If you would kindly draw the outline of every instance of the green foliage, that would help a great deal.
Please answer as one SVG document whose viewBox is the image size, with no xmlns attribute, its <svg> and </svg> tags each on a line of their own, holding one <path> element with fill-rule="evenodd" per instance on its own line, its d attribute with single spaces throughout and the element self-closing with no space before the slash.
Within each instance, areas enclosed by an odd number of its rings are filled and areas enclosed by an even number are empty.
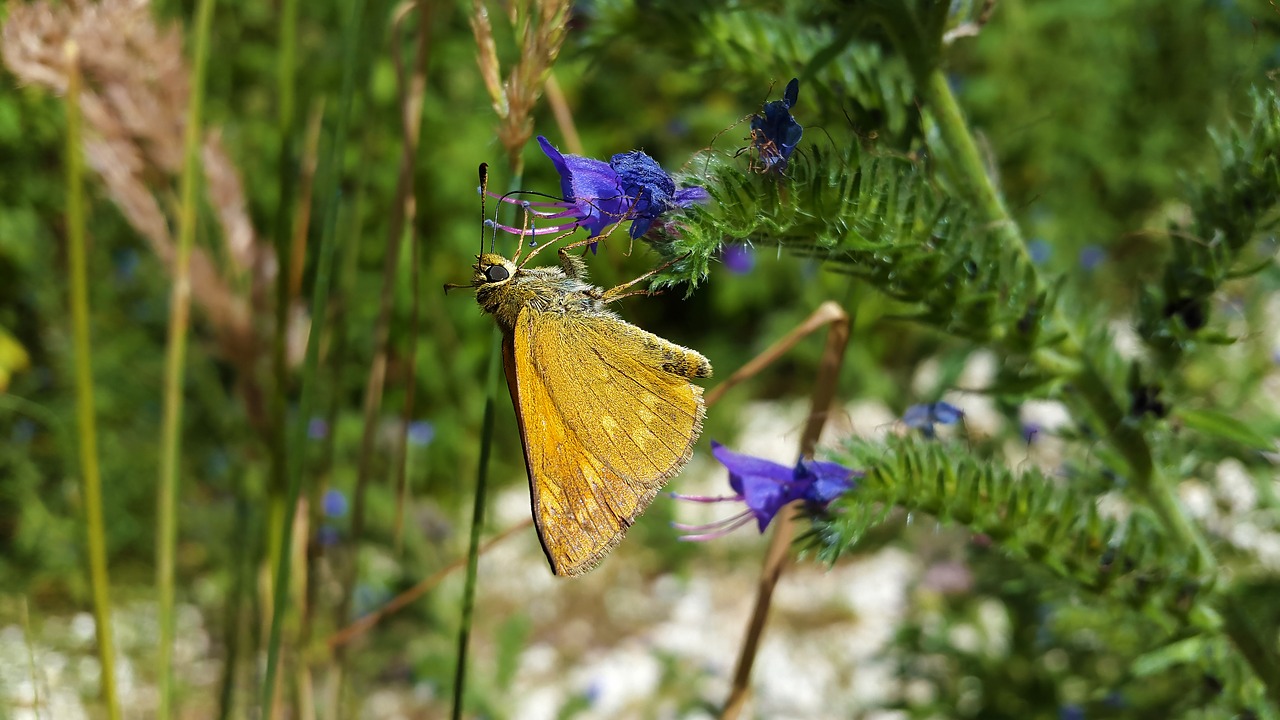
<svg viewBox="0 0 1280 720">
<path fill-rule="evenodd" d="M 1280 18 L 1268 5 L 1137 0 L 1001 1 L 975 37 L 945 34 L 982 18 L 983 2 L 714 2 L 606 0 L 579 6 L 556 72 L 588 155 L 602 157 L 641 146 L 714 199 L 671 219 L 629 255 L 620 233 L 588 260 L 594 282 L 608 288 L 674 259 L 655 286 L 686 285 L 691 296 L 647 298 L 623 310 L 638 325 L 705 352 L 723 378 L 827 299 L 839 298 L 855 318 L 841 394 L 898 411 L 957 388 L 991 399 L 995 427 L 946 442 L 848 440 L 838 458 L 866 472 L 855 491 L 812 518 L 805 548 L 829 563 L 878 546 L 929 547 L 914 529 L 937 520 L 974 586 L 959 594 L 911 595 L 889 657 L 898 683 L 927 682 L 933 696 L 890 701 L 911 716 L 1056 717 L 1078 707 L 1089 717 L 1275 717 L 1280 694 L 1274 564 L 1239 528 L 1269 537 L 1279 525 L 1271 457 L 1280 424 L 1274 397 L 1275 202 L 1280 195 L 1280 104 L 1271 88 Z M 377 572 L 362 564 L 356 589 L 401 590 L 456 557 L 463 546 L 461 508 L 475 470 L 491 324 L 464 293 L 443 296 L 440 284 L 465 280 L 478 233 L 473 168 L 499 155 L 465 13 L 436 15 L 423 109 L 427 129 L 415 169 L 423 334 L 412 338 L 408 272 L 394 280 L 386 398 L 378 427 L 366 538 L 353 544 L 347 519 L 310 515 L 341 542 L 310 557 L 311 610 L 339 605 L 338 571 L 359 557 L 381 559 Z M 325 487 L 352 492 L 363 431 L 361 397 L 375 352 L 373 335 L 402 128 L 388 38 L 391 3 L 370 2 L 352 64 L 336 51 L 348 5 L 327 0 L 300 4 L 293 123 L 278 119 L 278 18 L 272 5 L 228 0 L 216 17 L 207 109 L 243 179 L 250 218 L 262 239 L 295 209 L 285 178 L 300 165 L 306 119 L 321 106 L 333 117 L 344 71 L 355 80 L 346 150 L 323 168 L 309 234 L 299 297 L 311 297 L 324 228 L 344 244 L 332 312 L 311 321 L 323 355 L 310 414 L 329 419 L 327 435 L 293 448 L 313 503 Z M 0 586 L 44 599 L 51 614 L 84 606 L 78 487 L 71 450 L 61 179 L 55 162 L 65 129 L 59 101 L 1 76 L 0 145 L 9 150 L 0 184 L 0 338 L 12 337 L 30 359 L 8 387 L 23 402 L 0 404 Z M 275 309 L 267 302 L 246 352 L 262 352 L 247 368 L 219 353 L 217 329 L 196 311 L 184 414 L 181 513 L 177 593 L 212 616 L 229 607 L 223 644 L 263 642 L 261 588 L 226 589 L 264 566 L 272 498 L 282 498 L 266 421 L 271 402 L 301 429 L 298 365 L 275 388 L 268 353 Z M 111 566 L 123 591 L 148 595 L 167 271 L 100 189 L 90 209 L 93 326 Z M 401 665 L 439 700 L 447 695 L 458 588 L 448 587 L 373 631 L 349 677 L 354 696 L 392 681 Z M 476 644 L 496 661 L 472 673 L 470 707 L 496 717 L 511 711 L 525 651 L 577 614 L 566 603 L 549 622 L 541 607 L 487 617 L 482 573 Z M 741 124 L 793 76 L 802 78 L 796 114 L 805 137 L 783 176 L 752 173 Z M 680 577 L 704 573 L 705 545 L 675 544 L 671 507 L 655 507 L 627 545 L 647 554 L 631 572 Z M 435 439 L 413 449 L 404 549 L 392 554 L 392 433 L 409 387 Z M 1022 460 L 1021 410 L 1040 400 L 1061 401 L 1071 419 L 1042 434 L 1063 447 L 1043 471 Z M 714 705 L 698 683 L 725 673 L 655 649 L 663 664 L 660 689 L 682 709 Z M 754 398 L 808 394 L 820 351 L 805 344 L 749 387 Z M 511 409 L 498 398 L 494 452 L 495 495 L 525 483 Z M 1218 497 L 1192 519 L 1176 493 L 1206 485 L 1235 467 L 1258 500 L 1243 510 Z M 286 623 L 284 667 L 317 649 L 339 619 L 316 612 L 310 645 L 298 648 Z M 707 436 L 729 438 L 748 402 L 731 396 L 707 417 Z M 549 163 L 531 147 L 523 186 L 546 193 L 560 187 Z M 749 244 L 757 266 L 740 276 L 720 264 L 726 243 Z M 970 388 L 966 369 L 979 357 L 995 358 L 991 380 Z M 971 124 L 938 112 L 938 92 L 957 98 Z M 566 695 L 560 716 L 592 713 L 592 697 Z M 196 243 L 217 248 L 216 225 L 206 207 Z M 550 111 L 538 108 L 534 127 L 562 144 Z M 182 22 L 195 4 L 167 2 L 162 12 Z M 989 641 L 975 648 L 955 639 L 976 626 Z M 972 164 L 954 144 L 955 132 L 973 142 Z M 325 121 L 320 156 L 333 146 L 332 121 Z M 504 63 L 518 54 L 506 36 L 499 38 Z M 1009 217 L 992 216 L 986 190 Z"/>
<path fill-rule="evenodd" d="M 758 246 L 779 245 L 794 252 L 823 260 L 828 268 L 855 276 L 888 296 L 915 308 L 907 318 L 967 339 L 998 344 L 1023 353 L 1052 345 L 1062 338 L 1053 331 L 1045 332 L 1046 319 L 1054 313 L 1054 293 L 1043 289 L 1024 251 L 1001 244 L 994 229 L 976 226 L 961 204 L 938 191 L 924 168 L 903 158 L 876 156 L 851 143 L 837 153 L 814 147 L 790 165 L 788 176 L 780 180 L 751 172 L 716 157 L 695 158 L 695 166 L 705 165 L 704 180 L 713 200 L 709 208 L 694 207 L 675 233 L 653 243 L 664 257 L 681 259 L 671 270 L 655 279 L 657 286 L 683 281 L 693 284 L 708 273 L 711 260 L 724 242 L 746 239 Z"/>
<path fill-rule="evenodd" d="M 1139 511 L 1122 520 L 1102 516 L 1086 483 L 1073 478 L 1062 481 L 1051 480 L 1033 468 L 1016 472 L 976 457 L 954 445 L 891 437 L 884 445 L 865 443 L 851 445 L 840 459 L 850 467 L 866 468 L 857 490 L 833 504 L 827 514 L 815 520 L 810 541 L 822 561 L 833 562 L 894 507 L 926 513 L 986 535 L 1010 556 L 1047 570 L 1087 591 L 1135 607 L 1151 607 L 1173 618 L 1184 618 L 1201 592 L 1194 553 L 1173 543 L 1149 514 Z"/>
<path fill-rule="evenodd" d="M 1216 338 L 1205 328 L 1211 320 L 1210 299 L 1226 282 L 1249 277 L 1273 265 L 1271 247 L 1249 253 L 1259 236 L 1275 228 L 1276 199 L 1280 194 L 1280 101 L 1272 91 L 1254 91 L 1247 127 L 1231 127 L 1228 132 L 1216 138 L 1220 168 L 1191 187 L 1189 200 L 1190 222 L 1184 226 L 1171 225 L 1169 232 L 1171 249 L 1159 286 L 1147 286 L 1139 306 L 1138 332 L 1153 350 L 1154 360 L 1165 373 L 1174 369 L 1183 355 L 1205 342 L 1221 344 L 1225 338 Z"/>
</svg>

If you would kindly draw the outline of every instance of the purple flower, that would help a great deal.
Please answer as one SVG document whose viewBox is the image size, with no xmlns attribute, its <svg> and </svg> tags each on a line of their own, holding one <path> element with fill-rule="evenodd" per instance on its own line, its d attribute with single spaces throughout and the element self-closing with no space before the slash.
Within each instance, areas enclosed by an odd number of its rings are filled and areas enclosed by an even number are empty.
<svg viewBox="0 0 1280 720">
<path fill-rule="evenodd" d="M 1106 257 L 1106 252 L 1101 246 L 1090 244 L 1081 249 L 1079 256 L 1079 262 L 1082 268 L 1086 270 L 1093 270 L 1105 261 Z"/>
<path fill-rule="evenodd" d="M 309 438 L 313 440 L 321 440 L 328 436 L 328 423 L 322 418 L 318 417 L 314 417 L 309 420 L 307 433 Z"/>
<path fill-rule="evenodd" d="M 431 422 L 423 420 L 418 420 L 410 422 L 407 431 L 407 439 L 410 444 L 418 447 L 429 445 L 434 438 L 435 434 L 434 426 Z"/>
<path fill-rule="evenodd" d="M 318 527 L 316 538 L 317 543 L 323 547 L 333 547 L 338 545 L 341 540 L 341 534 L 338 528 L 326 524 Z"/>
<path fill-rule="evenodd" d="M 938 401 L 931 403 L 913 405 L 907 408 L 903 415 L 903 423 L 909 427 L 919 429 L 925 437 L 931 439 L 936 436 L 934 424 L 947 425 L 954 424 L 964 417 L 963 410 L 943 401 Z"/>
<path fill-rule="evenodd" d="M 1033 263 L 1039 265 L 1045 263 L 1049 258 L 1051 254 L 1051 246 L 1047 241 L 1037 238 L 1029 242 L 1027 246 L 1028 254 Z"/>
<path fill-rule="evenodd" d="M 695 533 L 681 538 L 687 540 L 705 540 L 719 537 L 755 519 L 762 534 L 777 512 L 793 501 L 800 500 L 822 508 L 855 485 L 852 478 L 862 475 L 836 463 L 801 459 L 792 467 L 732 451 L 712 440 L 712 453 L 730 472 L 729 482 L 736 495 L 724 497 L 688 496 L 673 494 L 675 498 L 698 502 L 742 502 L 747 507 L 740 514 L 704 526 L 675 525 L 679 529 Z"/>
<path fill-rule="evenodd" d="M 1026 444 L 1031 445 L 1038 437 L 1042 430 L 1042 425 L 1032 422 L 1022 423 L 1021 430 L 1021 434 Z"/>
<path fill-rule="evenodd" d="M 346 496 L 339 490 L 334 487 L 326 491 L 322 499 L 322 507 L 324 515 L 335 518 L 341 517 L 346 514 L 348 507 L 348 502 Z"/>
<path fill-rule="evenodd" d="M 787 86 L 782 99 L 765 103 L 763 107 L 763 115 L 758 114 L 751 116 L 751 138 L 753 146 L 759 155 L 761 172 L 776 172 L 780 174 L 786 169 L 789 158 L 802 137 L 803 128 L 790 113 L 790 108 L 794 107 L 798 99 L 798 78 L 793 78 Z"/>
<path fill-rule="evenodd" d="M 755 256 L 752 247 L 744 243 L 734 243 L 723 246 L 721 253 L 721 260 L 727 270 L 731 273 L 741 275 L 747 274 L 754 268 Z"/>
<path fill-rule="evenodd" d="M 642 236 L 661 215 L 708 200 L 710 196 L 704 188 L 692 187 L 677 189 L 673 178 L 651 157 L 641 151 L 615 154 L 608 163 L 591 158 L 563 154 L 542 135 L 537 140 L 561 177 L 561 200 L 552 202 L 519 200 L 503 196 L 500 201 L 521 204 L 534 218 L 565 220 L 559 224 L 525 229 L 514 228 L 486 221 L 492 226 L 512 234 L 536 236 L 540 234 L 559 233 L 582 227 L 588 230 L 588 239 L 600 236 L 619 223 L 631 221 L 630 235 L 633 239 Z"/>
</svg>

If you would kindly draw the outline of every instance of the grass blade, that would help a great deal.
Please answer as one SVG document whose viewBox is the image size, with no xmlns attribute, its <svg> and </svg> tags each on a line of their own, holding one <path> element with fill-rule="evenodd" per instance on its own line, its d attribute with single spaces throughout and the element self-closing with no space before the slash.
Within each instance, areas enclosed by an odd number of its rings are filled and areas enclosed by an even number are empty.
<svg viewBox="0 0 1280 720">
<path fill-rule="evenodd" d="M 501 332 L 495 327 L 490 345 L 490 359 L 487 372 L 485 409 L 483 417 L 475 499 L 474 503 L 458 642 L 453 692 L 452 719 L 458 720 L 462 717 L 463 699 L 465 687 L 468 649 L 474 602 L 481 530 L 483 525 L 488 469 L 494 426 L 494 419 L 501 367 Z"/>
<path fill-rule="evenodd" d="M 356 56 L 365 6 L 365 0 L 355 0 L 350 4 L 343 40 L 343 73 L 338 110 L 319 194 L 325 208 L 311 306 L 313 322 L 318 322 L 326 316 L 336 241 L 336 224 L 339 202 L 337 191 L 355 83 Z M 313 332 L 307 343 L 298 411 L 289 436 L 287 508 L 295 508 L 301 491 L 303 455 L 305 449 L 307 425 L 313 409 L 320 348 L 318 333 Z M 270 709 L 279 668 L 280 643 L 291 568 L 292 554 L 289 547 L 292 536 L 291 522 L 279 526 L 277 565 L 273 587 L 272 617 L 268 640 L 267 663 L 261 695 L 261 710 Z"/>
<path fill-rule="evenodd" d="M 197 12 L 190 98 L 184 132 L 184 164 L 181 179 L 181 201 L 178 244 L 173 268 L 164 387 L 164 414 L 162 423 L 157 536 L 157 582 L 160 628 L 160 640 L 157 658 L 157 675 L 159 683 L 159 719 L 166 720 L 173 715 L 173 679 L 172 656 L 175 631 L 174 606 L 174 561 L 177 538 L 177 517 L 178 468 L 180 461 L 184 369 L 191 300 L 190 261 L 197 219 L 197 193 L 204 93 L 204 84 L 214 0 L 201 0 Z"/>
<path fill-rule="evenodd" d="M 83 194 L 84 165 L 82 156 L 80 99 L 81 79 L 78 47 L 70 41 L 65 48 L 68 69 L 66 162 L 67 182 L 67 220 L 69 247 L 71 316 L 72 314 L 77 427 L 87 529 L 87 539 L 97 643 L 101 667 L 101 689 L 109 720 L 120 720 L 120 711 L 115 678 L 114 651 L 110 622 L 109 584 L 97 443 L 88 310 L 86 227 Z"/>
</svg>

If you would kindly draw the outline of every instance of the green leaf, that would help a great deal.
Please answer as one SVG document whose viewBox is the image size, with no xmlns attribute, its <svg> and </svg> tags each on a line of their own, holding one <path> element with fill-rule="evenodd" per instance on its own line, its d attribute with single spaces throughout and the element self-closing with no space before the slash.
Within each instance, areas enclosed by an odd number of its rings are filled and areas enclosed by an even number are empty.
<svg viewBox="0 0 1280 720">
<path fill-rule="evenodd" d="M 1205 434 L 1259 450 L 1267 450 L 1275 447 L 1275 439 L 1240 420 L 1221 412 L 1213 410 L 1199 410 L 1180 408 L 1173 413 L 1188 427 Z"/>
</svg>

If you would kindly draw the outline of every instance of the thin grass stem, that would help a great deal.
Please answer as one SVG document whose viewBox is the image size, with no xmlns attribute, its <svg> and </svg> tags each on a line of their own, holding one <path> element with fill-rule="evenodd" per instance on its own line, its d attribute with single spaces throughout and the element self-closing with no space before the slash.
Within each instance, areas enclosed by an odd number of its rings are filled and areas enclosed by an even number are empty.
<svg viewBox="0 0 1280 720">
<path fill-rule="evenodd" d="M 488 468 L 494 429 L 494 415 L 502 372 L 501 363 L 502 343 L 501 332 L 495 327 L 490 345 L 489 364 L 486 376 L 485 406 L 482 424 L 479 460 L 468 555 L 467 570 L 464 585 L 453 690 L 452 719 L 458 720 L 462 713 L 465 689 L 468 649 L 474 604 L 477 568 L 480 551 L 480 534 L 482 530 L 487 486 Z M 523 181 L 517 163 L 513 161 L 511 168 L 510 191 L 514 191 L 520 187 Z"/>
<path fill-rule="evenodd" d="M 344 24 L 342 59 L 343 73 L 333 136 L 326 161 L 319 194 L 325 207 L 311 306 L 312 318 L 325 318 L 336 245 L 336 229 L 339 201 L 337 191 L 355 85 L 356 57 L 365 9 L 365 0 L 355 0 L 348 6 L 349 14 Z M 319 334 L 313 333 L 307 344 L 298 409 L 289 438 L 287 508 L 296 507 L 301 493 L 303 464 L 308 422 L 314 407 L 320 355 Z M 291 571 L 292 554 L 289 550 L 291 527 L 286 522 L 278 530 L 280 551 L 277 556 L 267 653 L 267 664 L 261 692 L 260 711 L 270 709 L 279 668 L 282 629 Z"/>
<path fill-rule="evenodd" d="M 98 651 L 101 668 L 101 690 L 109 720 L 117 720 L 121 717 L 117 690 L 110 613 L 109 584 L 96 427 L 89 324 L 86 223 L 83 192 L 84 162 L 82 152 L 81 112 L 79 104 L 82 81 L 79 64 L 79 50 L 74 42 L 68 42 L 65 48 L 68 69 L 66 154 L 68 247 L 70 271 L 70 298 L 72 319 L 77 428 L 86 520 L 87 545 Z"/>
<path fill-rule="evenodd" d="M 196 19 L 193 66 L 191 72 L 191 91 L 184 130 L 184 163 L 180 183 L 179 237 L 174 261 L 164 379 L 157 537 L 157 578 L 160 639 L 157 657 L 159 704 L 158 718 L 166 720 L 174 715 L 173 682 L 173 647 L 175 635 L 175 558 L 177 539 L 177 504 L 186 350 L 189 325 L 191 292 L 190 261 L 197 220 L 197 189 L 199 182 L 203 102 L 211 23 L 215 0 L 200 0 Z"/>
<path fill-rule="evenodd" d="M 486 396 L 481 434 L 481 441 L 471 528 L 457 649 L 451 718 L 455 720 L 461 720 L 464 702 L 469 641 L 473 616 L 481 530 L 483 525 L 489 461 L 491 452 L 494 427 L 494 420 L 501 368 L 501 331 L 495 326 L 490 344 L 489 362 L 486 374 Z"/>
</svg>

